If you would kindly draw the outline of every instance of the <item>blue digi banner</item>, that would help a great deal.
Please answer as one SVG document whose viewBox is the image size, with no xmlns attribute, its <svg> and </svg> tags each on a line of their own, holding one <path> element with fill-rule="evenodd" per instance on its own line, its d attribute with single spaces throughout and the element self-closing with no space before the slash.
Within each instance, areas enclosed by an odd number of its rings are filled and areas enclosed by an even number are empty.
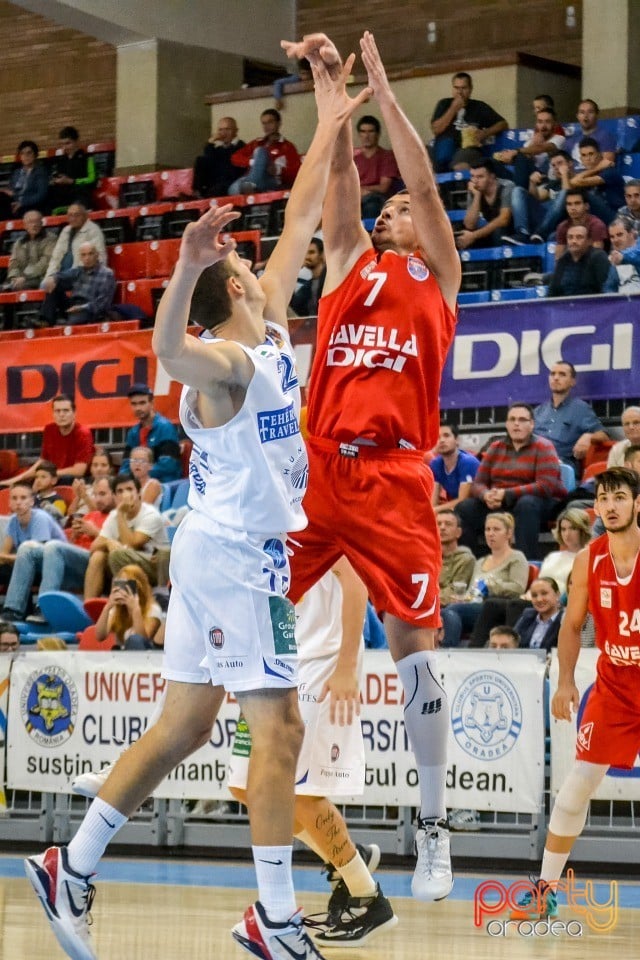
<svg viewBox="0 0 640 960">
<path fill-rule="evenodd" d="M 577 394 L 584 399 L 638 398 L 640 391 L 638 372 L 640 368 L 640 296 L 631 297 L 607 296 L 526 301 L 465 307 L 461 309 L 456 336 L 445 365 L 441 393 L 441 407 L 445 409 L 502 405 L 515 401 L 538 403 L 549 397 L 548 373 L 551 366 L 562 359 L 573 363 L 578 374 Z"/>
</svg>

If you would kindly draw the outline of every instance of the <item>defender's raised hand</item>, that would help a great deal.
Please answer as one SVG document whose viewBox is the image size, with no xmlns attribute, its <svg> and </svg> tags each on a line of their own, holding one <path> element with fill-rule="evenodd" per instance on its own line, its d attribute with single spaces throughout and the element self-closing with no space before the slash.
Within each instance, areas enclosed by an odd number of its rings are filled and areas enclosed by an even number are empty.
<svg viewBox="0 0 640 960">
<path fill-rule="evenodd" d="M 281 46 L 285 51 L 288 57 L 299 59 L 306 58 L 312 65 L 320 60 L 326 67 L 333 79 L 338 79 L 342 72 L 342 60 L 333 42 L 322 32 L 303 36 L 302 41 L 281 41 Z"/>
<path fill-rule="evenodd" d="M 228 224 L 240 216 L 239 211 L 234 211 L 231 203 L 220 207 L 212 207 L 195 222 L 188 225 L 183 235 L 179 255 L 179 262 L 185 267 L 202 270 L 216 262 L 226 258 L 235 248 L 236 244 L 234 238 L 229 238 L 224 242 L 220 242 L 220 234 Z"/>
<path fill-rule="evenodd" d="M 318 113 L 318 121 L 337 121 L 340 125 L 346 121 L 360 105 L 368 100 L 371 95 L 372 91 L 368 86 L 353 98 L 348 97 L 345 85 L 355 60 L 355 55 L 351 54 L 337 73 L 330 68 L 319 58 L 309 60 L 314 80 L 314 90 Z"/>
<path fill-rule="evenodd" d="M 372 89 L 374 95 L 378 100 L 386 94 L 391 94 L 391 89 L 373 34 L 366 30 L 360 41 L 361 52 L 364 65 L 367 71 L 369 85 Z"/>
</svg>

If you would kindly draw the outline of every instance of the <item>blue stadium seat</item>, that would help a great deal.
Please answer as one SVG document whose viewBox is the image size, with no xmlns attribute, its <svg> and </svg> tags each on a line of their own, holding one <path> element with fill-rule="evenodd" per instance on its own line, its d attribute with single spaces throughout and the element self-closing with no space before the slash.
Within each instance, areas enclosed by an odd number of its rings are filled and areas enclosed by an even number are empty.
<svg viewBox="0 0 640 960">
<path fill-rule="evenodd" d="M 548 288 L 542 285 L 538 285 L 534 287 L 508 288 L 504 289 L 495 289 L 490 292 L 490 301 L 495 302 L 513 301 L 539 299 L 546 297 Z"/>
<path fill-rule="evenodd" d="M 636 179 L 640 178 L 640 153 L 624 153 L 619 156 L 617 162 L 617 168 L 620 174 L 626 179 Z"/>
<path fill-rule="evenodd" d="M 618 119 L 617 136 L 617 141 L 618 147 L 621 151 L 626 152 L 630 151 L 640 140 L 640 116 L 635 115 Z"/>
<path fill-rule="evenodd" d="M 573 467 L 569 464 L 562 462 L 560 463 L 562 483 L 567 491 L 569 493 L 576 489 L 576 476 Z"/>
<path fill-rule="evenodd" d="M 482 303 L 488 303 L 490 300 L 490 292 L 487 290 L 483 291 L 460 292 L 457 299 L 459 305 L 466 305 Z"/>
</svg>

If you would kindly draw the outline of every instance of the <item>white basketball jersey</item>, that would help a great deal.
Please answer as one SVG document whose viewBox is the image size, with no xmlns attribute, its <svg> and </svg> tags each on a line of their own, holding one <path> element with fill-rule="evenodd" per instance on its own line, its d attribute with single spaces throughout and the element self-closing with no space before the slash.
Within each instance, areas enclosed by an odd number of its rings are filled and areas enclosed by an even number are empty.
<svg viewBox="0 0 640 960">
<path fill-rule="evenodd" d="M 270 325 L 264 342 L 253 349 L 238 343 L 253 362 L 254 372 L 241 409 L 231 421 L 219 427 L 203 428 L 197 410 L 197 390 L 187 386 L 183 388 L 180 404 L 180 420 L 193 445 L 189 467 L 189 506 L 223 525 L 257 534 L 270 534 L 301 530 L 308 523 L 301 505 L 309 477 L 306 450 L 299 429 L 300 391 L 293 353 L 287 334 L 280 326 Z M 219 342 L 203 340 L 205 344 Z"/>
<path fill-rule="evenodd" d="M 296 605 L 296 625 L 295 632 L 298 651 L 299 662 L 330 656 L 338 656 L 342 637 L 342 589 L 339 579 L 331 571 L 327 571 L 300 599 Z"/>
</svg>

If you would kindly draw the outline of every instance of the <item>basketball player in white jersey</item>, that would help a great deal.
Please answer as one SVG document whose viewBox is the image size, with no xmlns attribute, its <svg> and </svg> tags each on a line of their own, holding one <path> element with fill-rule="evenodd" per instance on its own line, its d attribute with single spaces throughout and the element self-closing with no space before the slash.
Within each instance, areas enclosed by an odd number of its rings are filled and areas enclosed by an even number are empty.
<svg viewBox="0 0 640 960">
<path fill-rule="evenodd" d="M 54 847 L 25 861 L 25 868 L 61 946 L 72 960 L 95 960 L 87 919 L 94 894 L 91 877 L 108 844 L 130 815 L 176 765 L 207 741 L 226 689 L 234 692 L 255 736 L 248 783 L 251 831 L 259 897 L 232 931 L 238 943 L 263 960 L 305 960 L 320 956 L 303 927 L 294 899 L 291 870 L 295 767 L 304 731 L 297 704 L 293 605 L 287 600 L 288 562 L 284 546 L 287 531 L 300 530 L 306 523 L 301 503 L 306 486 L 306 456 L 300 433 L 298 383 L 286 326 L 286 311 L 307 246 L 319 221 L 333 143 L 340 128 L 365 97 L 348 98 L 344 85 L 354 59 L 348 60 L 342 76 L 331 78 L 319 59 L 312 58 L 319 124 L 288 203 L 284 230 L 260 281 L 220 233 L 238 216 L 229 206 L 211 209 L 185 231 L 176 268 L 158 309 L 152 348 L 170 376 L 185 384 L 180 403 L 181 422 L 194 444 L 190 467 L 190 512 L 173 542 L 170 574 L 173 587 L 167 621 L 163 674 L 169 681 L 162 716 L 120 758 L 67 849 Z M 189 319 L 206 325 L 215 337 L 208 343 L 186 334 Z"/>
</svg>

